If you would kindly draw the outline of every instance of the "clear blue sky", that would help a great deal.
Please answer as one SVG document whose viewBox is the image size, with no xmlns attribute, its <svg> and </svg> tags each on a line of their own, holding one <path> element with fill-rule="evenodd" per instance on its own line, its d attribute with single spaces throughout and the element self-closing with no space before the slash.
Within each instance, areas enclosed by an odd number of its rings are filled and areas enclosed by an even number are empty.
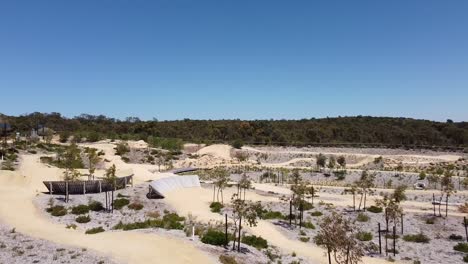
<svg viewBox="0 0 468 264">
<path fill-rule="evenodd" d="M 47 112 L 56 111 L 70 117 L 81 113 L 100 114 L 121 118 L 134 115 L 144 119 L 219 119 L 223 118 L 258 119 L 292 119 L 346 115 L 401 116 L 437 120 L 453 119 L 459 121 L 468 121 L 468 0 L 336 1 L 331 0 L 315 1 L 183 1 L 173 0 L 155 1 L 106 0 L 78 1 L 14 1 L 0 1 L 0 112 L 16 115 L 36 111 Z"/>
</svg>

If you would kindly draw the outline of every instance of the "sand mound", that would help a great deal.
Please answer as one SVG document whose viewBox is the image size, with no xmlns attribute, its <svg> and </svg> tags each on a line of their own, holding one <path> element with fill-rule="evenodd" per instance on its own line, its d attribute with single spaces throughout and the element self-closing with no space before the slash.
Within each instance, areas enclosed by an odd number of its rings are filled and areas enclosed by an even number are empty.
<svg viewBox="0 0 468 264">
<path fill-rule="evenodd" d="M 199 155 L 210 155 L 210 156 L 222 158 L 227 160 L 231 159 L 231 153 L 232 147 L 228 145 L 222 144 L 214 144 L 216 145 L 211 145 L 203 148 L 198 151 Z"/>
</svg>

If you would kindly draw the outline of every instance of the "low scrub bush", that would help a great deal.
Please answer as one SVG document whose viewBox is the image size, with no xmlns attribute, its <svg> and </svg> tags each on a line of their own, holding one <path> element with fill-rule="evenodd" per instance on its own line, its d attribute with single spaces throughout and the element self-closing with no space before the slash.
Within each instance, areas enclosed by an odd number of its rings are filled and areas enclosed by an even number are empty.
<svg viewBox="0 0 468 264">
<path fill-rule="evenodd" d="M 383 209 L 383 208 L 375 206 L 371 206 L 366 210 L 373 213 L 382 213 Z"/>
<path fill-rule="evenodd" d="M 96 212 L 104 210 L 103 204 L 100 202 L 96 201 L 92 201 L 90 202 L 89 202 L 88 206 L 89 210 Z"/>
<path fill-rule="evenodd" d="M 91 221 L 90 217 L 88 216 L 90 215 L 82 215 L 80 216 L 79 216 L 75 219 L 77 223 L 87 223 Z"/>
<path fill-rule="evenodd" d="M 213 202 L 210 204 L 210 208 L 211 212 L 218 213 L 220 213 L 222 208 L 224 207 L 221 203 L 217 202 Z"/>
<path fill-rule="evenodd" d="M 105 230 L 101 227 L 95 227 L 97 228 L 92 228 L 87 230 L 85 233 L 86 234 L 95 234 L 103 232 L 105 232 Z"/>
<path fill-rule="evenodd" d="M 177 229 L 182 230 L 184 226 L 181 222 L 185 220 L 185 218 L 181 217 L 174 213 L 167 214 L 161 219 L 149 219 L 142 222 L 138 222 L 123 224 L 125 223 L 120 222 L 112 229 L 120 229 L 125 231 L 139 229 L 154 228 Z"/>
<path fill-rule="evenodd" d="M 310 229 L 315 229 L 315 225 L 313 223 L 309 222 L 305 222 L 301 225 L 303 225 L 303 227 Z"/>
<path fill-rule="evenodd" d="M 207 244 L 218 246 L 222 246 L 227 244 L 226 238 L 224 233 L 213 229 L 210 229 L 202 236 L 201 241 L 202 243 Z"/>
<path fill-rule="evenodd" d="M 128 199 L 124 198 L 121 198 L 114 200 L 113 205 L 114 209 L 120 210 L 121 209 L 125 206 L 126 206 L 131 203 L 130 202 Z"/>
<path fill-rule="evenodd" d="M 468 243 L 458 243 L 455 247 L 454 245 L 454 250 L 465 253 L 468 253 Z"/>
<path fill-rule="evenodd" d="M 373 237 L 372 234 L 373 233 L 367 232 L 359 232 L 358 234 L 357 232 L 356 238 L 361 241 L 371 241 Z"/>
<path fill-rule="evenodd" d="M 86 205 L 80 205 L 73 207 L 71 213 L 72 211 L 72 214 L 78 215 L 85 214 L 89 213 L 89 207 Z"/>
<path fill-rule="evenodd" d="M 356 220 L 360 222 L 368 222 L 370 218 L 369 217 L 369 216 L 363 213 L 359 213 L 357 216 Z"/>
<path fill-rule="evenodd" d="M 319 211 L 315 211 L 311 213 L 310 214 L 310 215 L 315 217 L 319 217 L 323 215 L 323 213 Z"/>
<path fill-rule="evenodd" d="M 261 218 L 264 219 L 286 219 L 287 217 L 288 216 L 284 216 L 281 212 L 277 211 L 264 211 Z"/>
<path fill-rule="evenodd" d="M 128 207 L 130 209 L 138 211 L 139 210 L 143 209 L 144 205 L 143 207 L 143 204 L 136 202 L 129 204 Z"/>
<path fill-rule="evenodd" d="M 461 235 L 451 234 L 449 237 L 450 240 L 459 241 L 463 239 L 463 237 Z"/>
<path fill-rule="evenodd" d="M 426 219 L 425 223 L 426 221 L 426 224 L 431 224 L 431 225 L 435 223 L 435 218 L 430 218 Z"/>
<path fill-rule="evenodd" d="M 237 262 L 235 258 L 231 256 L 225 255 L 220 255 L 219 260 L 222 264 L 237 264 Z"/>
<path fill-rule="evenodd" d="M 468 263 L 468 255 L 465 255 L 463 259 L 464 262 Z"/>
<path fill-rule="evenodd" d="M 67 214 L 67 210 L 64 206 L 58 205 L 54 206 L 53 206 L 46 209 L 46 211 L 50 213 L 51 215 L 56 217 L 63 216 Z"/>
<path fill-rule="evenodd" d="M 305 242 L 305 243 L 310 241 L 310 237 L 301 237 L 299 238 L 301 242 Z"/>
<path fill-rule="evenodd" d="M 422 233 L 418 233 L 420 234 L 415 234 L 405 235 L 403 238 L 404 241 L 418 243 L 429 243 L 430 239 L 424 234 Z"/>
<path fill-rule="evenodd" d="M 268 243 L 267 240 L 266 240 L 259 236 L 259 237 L 253 235 L 251 236 L 243 236 L 241 242 L 248 245 L 252 246 L 260 250 L 268 247 Z"/>
</svg>

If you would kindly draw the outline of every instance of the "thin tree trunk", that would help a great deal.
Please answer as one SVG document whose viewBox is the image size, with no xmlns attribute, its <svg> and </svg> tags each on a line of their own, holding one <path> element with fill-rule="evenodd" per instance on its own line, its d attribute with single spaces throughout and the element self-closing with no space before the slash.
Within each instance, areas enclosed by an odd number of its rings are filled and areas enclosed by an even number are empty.
<svg viewBox="0 0 468 264">
<path fill-rule="evenodd" d="M 240 245 L 241 241 L 241 237 L 242 221 L 242 216 L 240 216 L 239 221 L 238 239 L 238 252 L 242 251 L 241 250 L 241 246 Z"/>
<path fill-rule="evenodd" d="M 364 202 L 363 209 L 365 212 L 366 208 L 366 204 L 367 192 L 365 192 L 364 195 Z"/>
</svg>

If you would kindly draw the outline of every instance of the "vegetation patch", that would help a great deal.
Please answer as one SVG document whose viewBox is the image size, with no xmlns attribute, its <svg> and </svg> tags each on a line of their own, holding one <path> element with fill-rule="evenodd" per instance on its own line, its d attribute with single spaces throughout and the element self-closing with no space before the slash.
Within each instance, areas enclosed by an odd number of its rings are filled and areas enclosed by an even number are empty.
<svg viewBox="0 0 468 264">
<path fill-rule="evenodd" d="M 174 213 L 164 215 L 163 219 L 149 219 L 145 221 L 141 222 L 137 222 L 124 224 L 125 223 L 119 222 L 115 227 L 114 225 L 113 229 L 118 230 L 118 229 L 126 231 L 130 230 L 141 229 L 152 228 L 156 228 L 175 229 L 182 230 L 184 226 L 181 222 L 185 220 L 185 218 L 181 217 Z"/>
<path fill-rule="evenodd" d="M 418 233 L 420 234 L 415 234 L 405 235 L 403 238 L 404 241 L 418 243 L 429 243 L 430 239 L 424 234 L 422 233 Z"/>
<path fill-rule="evenodd" d="M 220 231 L 214 229 L 210 229 L 205 233 L 204 233 L 201 239 L 201 242 L 207 244 L 218 246 L 222 246 L 227 244 L 226 237 L 224 233 Z"/>
<path fill-rule="evenodd" d="M 80 205 L 73 207 L 71 213 L 76 215 L 87 214 L 89 213 L 89 207 L 86 205 Z"/>
<path fill-rule="evenodd" d="M 454 234 L 451 234 L 449 237 L 450 240 L 458 241 L 463 240 L 463 236 Z"/>
<path fill-rule="evenodd" d="M 357 216 L 356 220 L 360 222 L 368 222 L 370 220 L 369 216 L 363 213 L 359 213 Z"/>
<path fill-rule="evenodd" d="M 373 233 L 367 232 L 359 232 L 358 234 L 357 232 L 356 238 L 361 241 L 371 241 L 373 237 L 372 234 Z"/>
<path fill-rule="evenodd" d="M 101 227 L 95 227 L 97 228 L 92 228 L 87 230 L 85 233 L 86 234 L 95 234 L 103 232 L 105 232 L 105 230 Z"/>
<path fill-rule="evenodd" d="M 46 211 L 48 212 L 53 216 L 58 217 L 63 216 L 67 214 L 67 209 L 63 206 L 59 205 L 58 205 L 47 208 Z"/>
<path fill-rule="evenodd" d="M 77 221 L 75 222 L 82 223 L 87 223 L 91 221 L 91 217 L 90 219 L 89 215 L 80 215 L 82 216 L 78 216 L 75 220 Z"/>
<path fill-rule="evenodd" d="M 305 242 L 305 243 L 310 241 L 310 237 L 306 237 L 304 236 L 299 238 L 301 242 Z"/>
<path fill-rule="evenodd" d="M 114 209 L 120 210 L 121 209 L 125 206 L 129 205 L 130 203 L 130 201 L 128 199 L 124 198 L 121 198 L 114 200 L 113 205 Z"/>
<path fill-rule="evenodd" d="M 88 206 L 89 210 L 96 212 L 98 212 L 104 210 L 103 204 L 100 202 L 96 201 L 93 201 L 89 202 Z"/>
<path fill-rule="evenodd" d="M 383 208 L 375 206 L 371 206 L 367 209 L 369 212 L 376 213 L 381 213 L 383 212 Z"/>
<path fill-rule="evenodd" d="M 268 242 L 260 236 L 256 237 L 258 236 L 251 235 L 253 236 L 243 236 L 241 242 L 248 245 L 252 246 L 260 250 L 268 247 Z"/>
<path fill-rule="evenodd" d="M 465 253 L 468 253 L 468 243 L 458 243 L 455 247 L 454 245 L 454 250 Z"/>
<path fill-rule="evenodd" d="M 225 207 L 219 202 L 213 202 L 210 204 L 210 208 L 211 212 L 218 213 L 220 213 L 222 208 Z"/>
<path fill-rule="evenodd" d="M 261 218 L 264 219 L 286 219 L 287 217 L 288 216 L 284 216 L 281 212 L 277 211 L 264 211 Z"/>
<path fill-rule="evenodd" d="M 314 224 L 310 222 L 305 222 L 301 225 L 303 225 L 303 227 L 310 229 L 314 229 L 316 228 Z"/>
<path fill-rule="evenodd" d="M 310 215 L 315 217 L 319 217 L 323 215 L 323 213 L 319 211 L 315 211 L 311 213 L 310 214 Z"/>
</svg>

